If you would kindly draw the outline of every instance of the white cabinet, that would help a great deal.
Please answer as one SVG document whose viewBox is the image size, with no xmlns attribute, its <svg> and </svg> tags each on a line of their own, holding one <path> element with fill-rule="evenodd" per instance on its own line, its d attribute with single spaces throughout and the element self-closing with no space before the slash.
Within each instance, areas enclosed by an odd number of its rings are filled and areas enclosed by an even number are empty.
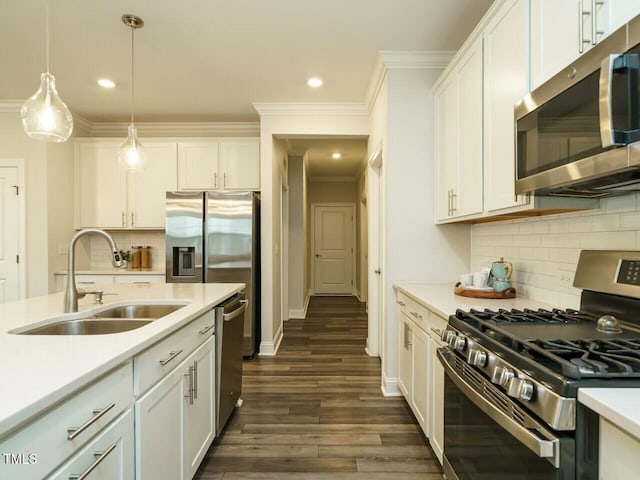
<svg viewBox="0 0 640 480">
<path fill-rule="evenodd" d="M 599 418 L 599 480 L 613 480 L 637 478 L 640 470 L 640 440 L 602 417 Z"/>
<path fill-rule="evenodd" d="M 64 465 L 50 476 L 46 480 L 67 480 L 71 478 L 82 478 L 86 475 L 92 480 L 134 480 L 134 423 L 132 410 L 129 410 L 97 436 L 84 448 L 75 455 Z"/>
<path fill-rule="evenodd" d="M 423 330 L 422 321 L 426 322 L 428 314 L 424 310 L 409 299 L 403 296 L 398 299 L 399 307 L 398 311 L 399 337 L 398 386 L 407 401 L 424 433 L 428 436 L 428 404 L 429 400 L 428 383 L 428 356 L 429 348 L 428 337 Z"/>
<path fill-rule="evenodd" d="M 561 70 L 632 18 L 640 13 L 640 0 L 537 0 L 531 2 L 531 88 L 536 88 Z"/>
<path fill-rule="evenodd" d="M 260 171 L 259 138 L 250 138 L 248 139 L 220 140 L 215 142 L 178 143 L 178 190 L 209 190 L 213 189 L 232 190 L 260 190 Z"/>
<path fill-rule="evenodd" d="M 494 211 L 524 204 L 527 200 L 526 196 L 515 196 L 515 145 L 514 104 L 529 91 L 528 33 L 528 18 L 529 4 L 528 0 L 508 0 L 491 20 L 484 32 L 484 160 L 484 194 L 485 210 Z"/>
<path fill-rule="evenodd" d="M 430 345 L 429 350 L 429 392 L 430 396 L 429 405 L 430 444 L 441 465 L 443 461 L 444 441 L 444 369 L 437 357 L 437 349 L 446 345 L 440 340 L 440 332 L 446 328 L 446 319 L 441 318 L 432 313 L 431 316 L 433 326 L 430 327 L 429 338 Z"/>
<path fill-rule="evenodd" d="M 136 423 L 136 478 L 152 478 L 191 479 L 214 437 L 214 413 L 213 386 L 214 338 L 210 337 L 204 343 L 135 403 Z"/>
<path fill-rule="evenodd" d="M 175 143 L 153 143 L 149 142 L 144 144 L 147 160 L 147 167 L 143 171 L 127 174 L 118 164 L 118 151 L 121 144 L 113 142 L 99 142 L 95 143 L 77 143 L 75 147 L 76 228 L 95 228 L 122 229 L 130 228 L 151 229 L 165 229 L 165 199 L 166 191 L 177 190 L 177 160 Z"/>
<path fill-rule="evenodd" d="M 112 284 L 116 283 L 139 284 L 150 284 L 165 283 L 165 275 L 161 274 L 141 274 L 116 273 L 114 274 L 76 274 L 76 287 L 91 291 L 96 284 Z M 56 292 L 64 292 L 66 288 L 67 274 L 55 273 L 56 288 Z"/>
<path fill-rule="evenodd" d="M 435 143 L 436 171 L 436 218 L 440 221 L 482 212 L 482 179 L 483 153 L 482 149 L 483 93 L 483 40 L 481 35 L 456 63 L 441 84 L 437 86 L 434 92 L 436 126 Z"/>
</svg>

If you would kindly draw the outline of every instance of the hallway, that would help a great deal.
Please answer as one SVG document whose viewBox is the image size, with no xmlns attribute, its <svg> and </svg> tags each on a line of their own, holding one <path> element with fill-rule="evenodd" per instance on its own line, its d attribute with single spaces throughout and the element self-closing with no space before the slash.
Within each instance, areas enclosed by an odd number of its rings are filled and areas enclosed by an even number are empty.
<svg viewBox="0 0 640 480">
<path fill-rule="evenodd" d="M 195 479 L 200 480 L 389 480 L 441 480 L 440 468 L 403 399 L 399 397 L 385 398 L 381 394 L 379 359 L 366 356 L 364 350 L 367 332 L 367 321 L 364 305 L 352 297 L 312 297 L 305 320 L 292 319 L 285 323 L 283 342 L 276 357 L 259 357 L 244 363 L 243 406 L 234 413 L 223 434 L 210 449 Z"/>
</svg>

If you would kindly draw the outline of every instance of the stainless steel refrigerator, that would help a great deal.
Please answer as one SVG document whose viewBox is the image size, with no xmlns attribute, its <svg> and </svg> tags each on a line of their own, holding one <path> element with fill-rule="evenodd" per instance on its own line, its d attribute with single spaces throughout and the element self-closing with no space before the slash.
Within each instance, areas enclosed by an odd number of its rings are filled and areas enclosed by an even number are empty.
<svg viewBox="0 0 640 480">
<path fill-rule="evenodd" d="M 253 356 L 257 351 L 260 329 L 260 197 L 258 192 L 234 192 L 207 191 L 203 192 L 167 192 L 166 231 L 166 282 L 171 283 L 228 283 L 241 282 L 246 284 L 246 298 L 248 302 L 244 323 L 243 356 Z"/>
</svg>

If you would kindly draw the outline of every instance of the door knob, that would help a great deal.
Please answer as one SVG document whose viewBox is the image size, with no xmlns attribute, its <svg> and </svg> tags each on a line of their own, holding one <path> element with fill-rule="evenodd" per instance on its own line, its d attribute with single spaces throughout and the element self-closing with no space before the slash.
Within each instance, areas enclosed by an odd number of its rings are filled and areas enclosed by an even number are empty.
<svg viewBox="0 0 640 480">
<path fill-rule="evenodd" d="M 379 275 L 380 273 L 381 275 L 381 269 L 376 269 L 375 268 L 374 273 Z"/>
<path fill-rule="evenodd" d="M 319 254 L 315 254 L 315 257 L 319 258 L 322 256 Z"/>
</svg>

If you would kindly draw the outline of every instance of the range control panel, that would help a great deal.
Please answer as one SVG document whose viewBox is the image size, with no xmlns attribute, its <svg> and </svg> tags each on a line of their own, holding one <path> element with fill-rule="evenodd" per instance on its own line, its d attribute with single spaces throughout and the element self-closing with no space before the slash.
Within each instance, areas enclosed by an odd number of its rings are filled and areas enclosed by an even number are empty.
<svg viewBox="0 0 640 480">
<path fill-rule="evenodd" d="M 620 261 L 620 265 L 616 281 L 617 283 L 638 286 L 640 286 L 640 260 L 627 260 L 623 259 Z"/>
</svg>

